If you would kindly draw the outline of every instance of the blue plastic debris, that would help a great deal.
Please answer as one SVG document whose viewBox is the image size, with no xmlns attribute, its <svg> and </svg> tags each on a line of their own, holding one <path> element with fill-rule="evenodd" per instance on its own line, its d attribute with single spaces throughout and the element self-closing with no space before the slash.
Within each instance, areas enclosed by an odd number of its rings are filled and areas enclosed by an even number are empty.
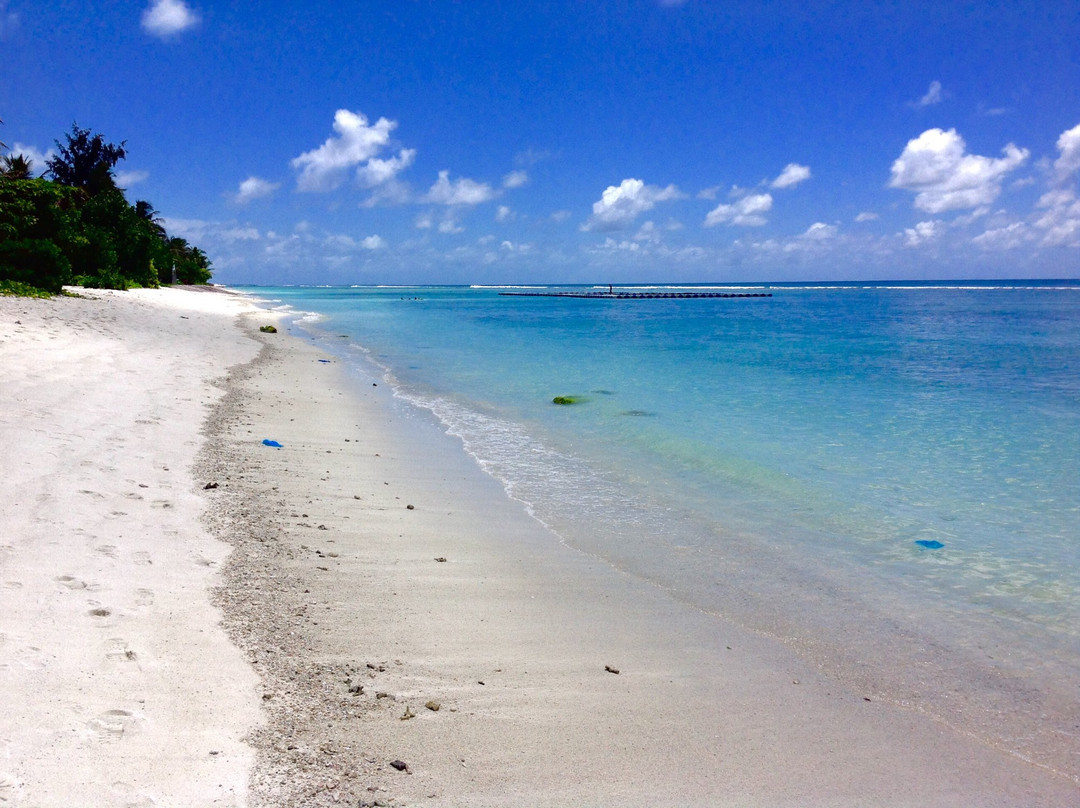
<svg viewBox="0 0 1080 808">
<path fill-rule="evenodd" d="M 916 540 L 914 543 L 922 547 L 929 549 L 934 549 L 934 550 L 943 548 L 945 545 L 941 542 L 934 540 Z"/>
<path fill-rule="evenodd" d="M 332 360 L 324 359 L 319 359 L 318 362 L 323 363 L 330 363 L 331 361 Z"/>
<path fill-rule="evenodd" d="M 282 448 L 282 444 L 274 440 L 264 439 L 262 442 L 263 445 L 276 448 Z"/>
</svg>

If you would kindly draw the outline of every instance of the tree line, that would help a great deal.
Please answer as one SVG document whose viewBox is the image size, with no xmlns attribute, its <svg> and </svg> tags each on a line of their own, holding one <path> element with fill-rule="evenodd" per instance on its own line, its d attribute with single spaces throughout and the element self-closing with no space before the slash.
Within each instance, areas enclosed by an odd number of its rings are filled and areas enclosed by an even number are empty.
<svg viewBox="0 0 1080 808">
<path fill-rule="evenodd" d="M 56 140 L 57 155 L 47 160 L 45 174 L 36 177 L 32 160 L 18 153 L 0 157 L 0 283 L 7 281 L 57 293 L 63 285 L 123 289 L 173 283 L 204 284 L 211 279 L 211 263 L 203 251 L 179 237 L 170 237 L 153 205 L 141 199 L 132 206 L 116 183 L 114 168 L 126 155 L 126 140 L 118 144 L 107 143 L 103 137 L 73 124 L 64 144 Z"/>
</svg>

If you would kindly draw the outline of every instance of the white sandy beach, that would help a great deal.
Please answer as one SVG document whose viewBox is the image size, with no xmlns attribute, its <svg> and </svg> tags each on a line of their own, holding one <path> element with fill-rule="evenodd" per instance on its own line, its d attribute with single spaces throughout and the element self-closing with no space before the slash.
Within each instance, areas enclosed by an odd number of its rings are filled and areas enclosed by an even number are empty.
<svg viewBox="0 0 1080 808">
<path fill-rule="evenodd" d="M 185 290 L 150 290 L 41 301 L 0 298 L 0 434 L 7 484 L 0 506 L 0 688 L 7 706 L 0 721 L 0 805 L 55 806 L 589 805 L 774 806 L 1068 806 L 1080 802 L 1078 783 L 972 739 L 914 712 L 847 690 L 804 664 L 788 647 L 683 605 L 665 592 L 565 546 L 513 502 L 426 415 L 406 409 L 379 380 L 347 376 L 337 357 L 285 332 L 262 336 L 256 327 L 278 320 L 235 295 Z M 212 384 L 229 370 L 227 392 Z"/>
</svg>

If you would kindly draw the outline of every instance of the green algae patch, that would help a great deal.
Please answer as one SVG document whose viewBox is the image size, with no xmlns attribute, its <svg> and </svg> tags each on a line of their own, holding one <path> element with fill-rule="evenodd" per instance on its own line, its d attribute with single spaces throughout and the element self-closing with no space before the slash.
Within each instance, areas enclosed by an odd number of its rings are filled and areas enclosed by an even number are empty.
<svg viewBox="0 0 1080 808">
<path fill-rule="evenodd" d="M 277 333 L 276 327 L 272 325 L 262 325 L 259 330 L 264 333 Z"/>
<path fill-rule="evenodd" d="M 555 405 L 571 405 L 581 403 L 586 400 L 582 397 L 578 396 L 555 396 L 552 401 Z"/>
</svg>

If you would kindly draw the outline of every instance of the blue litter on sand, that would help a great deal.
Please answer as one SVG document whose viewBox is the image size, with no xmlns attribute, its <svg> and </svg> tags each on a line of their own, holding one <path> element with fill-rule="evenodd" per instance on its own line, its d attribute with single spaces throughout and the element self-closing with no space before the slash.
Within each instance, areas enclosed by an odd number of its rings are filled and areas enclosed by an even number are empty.
<svg viewBox="0 0 1080 808">
<path fill-rule="evenodd" d="M 332 360 L 324 359 L 319 359 L 318 362 L 323 363 L 330 363 L 331 361 Z"/>
<path fill-rule="evenodd" d="M 262 442 L 263 445 L 276 448 L 282 448 L 282 444 L 274 440 L 264 439 Z"/>
<path fill-rule="evenodd" d="M 915 544 L 928 549 L 942 549 L 945 545 L 937 540 L 916 540 Z"/>
</svg>

